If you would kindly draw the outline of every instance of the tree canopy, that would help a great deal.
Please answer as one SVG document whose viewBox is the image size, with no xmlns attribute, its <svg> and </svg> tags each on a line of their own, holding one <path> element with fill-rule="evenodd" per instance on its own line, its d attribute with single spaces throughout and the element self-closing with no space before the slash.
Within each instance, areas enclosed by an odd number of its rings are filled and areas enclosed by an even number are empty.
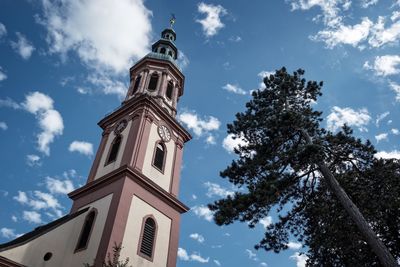
<svg viewBox="0 0 400 267">
<path fill-rule="evenodd" d="M 364 212 L 369 223 L 397 258 L 400 250 L 399 239 L 399 224 L 389 223 L 391 219 L 399 221 L 399 199 L 394 193 L 390 194 L 383 189 L 399 186 L 399 164 L 395 161 L 380 161 L 374 158 L 375 150 L 371 143 L 354 137 L 350 128 L 345 126 L 337 133 L 330 132 L 321 127 L 322 113 L 313 109 L 313 104 L 321 94 L 323 82 L 307 81 L 303 78 L 304 71 L 300 69 L 290 75 L 284 67 L 274 74 L 264 78 L 265 88 L 253 92 L 253 98 L 246 105 L 246 110 L 236 114 L 236 119 L 232 124 L 228 124 L 228 132 L 246 143 L 236 148 L 235 153 L 239 156 L 220 175 L 241 189 L 233 195 L 209 205 L 210 210 L 215 211 L 214 220 L 219 225 L 229 224 L 235 221 L 248 222 L 249 226 L 253 227 L 274 209 L 280 214 L 278 221 L 267 227 L 265 235 L 255 247 L 278 252 L 286 248 L 290 238 L 294 237 L 308 247 L 309 265 L 328 266 L 351 266 L 347 252 L 355 248 L 360 253 L 373 254 L 363 258 L 367 262 L 378 262 L 367 243 L 371 243 L 371 231 L 366 236 L 360 234 L 360 224 L 357 220 L 362 216 L 335 179 L 339 180 L 355 203 Z M 389 266 L 397 266 L 389 253 Z M 374 235 L 372 242 L 382 242 Z M 360 218 L 362 227 L 369 226 Z M 390 237 L 390 233 L 397 233 L 396 237 Z M 388 200 L 398 204 L 388 205 Z M 381 172 L 387 174 L 385 178 L 381 177 Z M 354 217 L 358 223 L 355 229 Z M 353 220 L 349 219 L 349 209 Z M 385 196 L 392 198 L 383 200 Z"/>
</svg>

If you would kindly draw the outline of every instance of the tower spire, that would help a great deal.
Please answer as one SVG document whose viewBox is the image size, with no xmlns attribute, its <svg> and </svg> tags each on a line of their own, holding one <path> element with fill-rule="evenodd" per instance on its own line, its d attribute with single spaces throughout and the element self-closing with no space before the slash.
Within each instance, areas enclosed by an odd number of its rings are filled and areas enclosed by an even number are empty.
<svg viewBox="0 0 400 267">
<path fill-rule="evenodd" d="M 174 14 L 172 12 L 171 17 L 169 23 L 170 21 L 170 29 L 172 29 L 174 24 L 175 24 L 176 20 L 176 18 Z"/>
</svg>

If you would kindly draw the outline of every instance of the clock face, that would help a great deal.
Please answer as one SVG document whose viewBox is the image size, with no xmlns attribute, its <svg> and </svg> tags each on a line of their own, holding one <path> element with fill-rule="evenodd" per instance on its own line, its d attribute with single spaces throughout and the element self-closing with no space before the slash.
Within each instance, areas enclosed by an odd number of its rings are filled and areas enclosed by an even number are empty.
<svg viewBox="0 0 400 267">
<path fill-rule="evenodd" d="M 164 142 L 166 142 L 170 141 L 171 137 L 171 134 L 168 128 L 164 125 L 160 125 L 158 128 L 158 133 L 161 138 Z"/>
<path fill-rule="evenodd" d="M 118 135 L 125 129 L 127 125 L 127 121 L 125 119 L 121 121 L 120 121 L 115 128 L 114 131 L 115 134 Z"/>
</svg>

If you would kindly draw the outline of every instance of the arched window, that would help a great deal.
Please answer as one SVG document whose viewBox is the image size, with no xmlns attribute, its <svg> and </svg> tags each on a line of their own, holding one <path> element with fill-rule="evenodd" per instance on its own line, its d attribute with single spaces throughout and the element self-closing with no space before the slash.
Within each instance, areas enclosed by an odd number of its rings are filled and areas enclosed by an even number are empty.
<svg viewBox="0 0 400 267">
<path fill-rule="evenodd" d="M 141 75 L 140 75 L 136 78 L 132 93 L 133 94 L 136 92 L 139 86 L 141 79 Z"/>
<path fill-rule="evenodd" d="M 140 242 L 140 249 L 139 251 L 141 255 L 150 260 L 152 260 L 154 251 L 155 239 L 156 239 L 157 227 L 156 222 L 153 218 L 149 216 L 150 217 L 145 217 L 143 221 L 144 225 L 142 225 L 142 232 Z"/>
<path fill-rule="evenodd" d="M 169 56 L 173 57 L 173 54 L 170 50 L 168 53 Z"/>
<path fill-rule="evenodd" d="M 166 93 L 166 97 L 171 100 L 173 91 L 173 85 L 172 81 L 169 81 L 167 87 Z"/>
<path fill-rule="evenodd" d="M 107 165 L 115 161 L 117 157 L 118 153 L 122 138 L 121 135 L 118 135 L 113 141 L 112 145 L 111 146 L 108 158 L 106 162 L 106 166 Z"/>
<path fill-rule="evenodd" d="M 80 234 L 77 245 L 75 251 L 86 249 L 88 245 L 90 237 L 93 227 L 97 212 L 95 209 L 92 209 L 92 210 L 86 217 Z"/>
<path fill-rule="evenodd" d="M 153 165 L 158 169 L 161 171 L 163 171 L 165 158 L 166 153 L 166 149 L 164 145 L 165 144 L 159 143 L 156 144 L 155 152 L 153 160 Z"/>
<path fill-rule="evenodd" d="M 166 52 L 166 48 L 164 47 L 163 46 L 160 50 L 161 55 L 162 54 L 165 54 Z"/>
<path fill-rule="evenodd" d="M 156 90 L 157 85 L 159 76 L 157 73 L 153 73 L 151 76 L 150 81 L 148 86 L 148 90 L 152 91 Z"/>
</svg>

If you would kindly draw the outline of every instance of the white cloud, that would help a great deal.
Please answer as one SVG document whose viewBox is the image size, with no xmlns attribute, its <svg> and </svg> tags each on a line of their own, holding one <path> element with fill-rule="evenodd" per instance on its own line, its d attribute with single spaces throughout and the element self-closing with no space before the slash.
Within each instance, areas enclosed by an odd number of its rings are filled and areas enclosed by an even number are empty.
<svg viewBox="0 0 400 267">
<path fill-rule="evenodd" d="M 183 261 L 196 261 L 202 263 L 207 263 L 209 262 L 209 258 L 203 258 L 199 253 L 195 252 L 189 255 L 185 249 L 179 247 L 178 250 L 178 258 Z"/>
<path fill-rule="evenodd" d="M 26 96 L 26 100 L 23 104 L 23 105 L 27 111 L 34 114 L 39 112 L 48 110 L 53 109 L 53 105 L 54 101 L 48 96 L 42 93 L 38 92 L 33 92 Z"/>
<path fill-rule="evenodd" d="M 186 69 L 186 68 L 189 64 L 190 62 L 188 57 L 180 50 L 178 56 L 178 58 L 176 62 L 181 69 L 182 70 Z"/>
<path fill-rule="evenodd" d="M 76 89 L 78 93 L 83 94 L 83 95 L 90 94 L 92 93 L 92 89 L 84 87 L 77 87 Z"/>
<path fill-rule="evenodd" d="M 290 258 L 296 261 L 296 266 L 299 267 L 304 267 L 306 266 L 306 262 L 308 258 L 306 255 L 302 254 L 301 254 L 298 252 L 294 253 L 291 257 L 290 255 Z"/>
<path fill-rule="evenodd" d="M 207 189 L 207 191 L 206 195 L 211 198 L 215 196 L 220 197 L 227 197 L 228 195 L 232 195 L 235 193 L 232 191 L 222 187 L 218 184 L 209 182 L 207 182 L 203 184 Z"/>
<path fill-rule="evenodd" d="M 389 82 L 389 85 L 392 90 L 396 93 L 395 100 L 398 102 L 400 102 L 400 84 L 398 84 L 394 82 Z"/>
<path fill-rule="evenodd" d="M 190 258 L 186 250 L 180 247 L 178 248 L 178 252 L 177 254 L 179 259 L 185 261 L 189 261 L 190 259 Z"/>
<path fill-rule="evenodd" d="M 43 209 L 58 209 L 62 207 L 58 201 L 53 195 L 39 191 L 34 191 L 34 195 L 36 199 L 31 198 L 29 205 L 33 208 L 38 210 Z"/>
<path fill-rule="evenodd" d="M 209 257 L 205 258 L 204 258 L 198 253 L 195 252 L 191 254 L 190 257 L 191 260 L 194 261 L 201 263 L 208 263 L 209 261 Z"/>
<path fill-rule="evenodd" d="M 9 129 L 8 128 L 7 124 L 4 122 L 0 121 L 0 129 L 5 130 Z"/>
<path fill-rule="evenodd" d="M 7 34 L 7 32 L 6 28 L 4 24 L 0 23 L 0 39 Z"/>
<path fill-rule="evenodd" d="M 400 64 L 400 56 L 396 55 L 386 55 L 382 56 L 378 56 L 376 57 L 372 66 L 370 64 L 368 61 L 364 63 L 364 68 L 367 69 L 374 71 L 375 74 L 379 76 L 386 76 L 398 74 L 400 73 L 400 68 L 396 67 Z"/>
<path fill-rule="evenodd" d="M 271 223 L 272 225 L 272 218 L 271 216 L 267 216 L 259 220 L 259 223 L 265 228 L 269 226 Z"/>
<path fill-rule="evenodd" d="M 126 71 L 132 63 L 132 59 L 140 59 L 149 49 L 151 34 L 151 24 L 150 19 L 153 13 L 144 6 L 144 1 L 140 0 L 125 0 L 113 1 L 103 0 L 69 1 L 58 0 L 54 1 L 42 0 L 43 12 L 44 14 L 42 18 L 37 18 L 40 23 L 47 29 L 47 39 L 51 53 L 58 53 L 65 59 L 69 51 L 75 52 L 86 65 L 92 68 L 96 68 L 112 70 L 118 72 Z"/>
<path fill-rule="evenodd" d="M 22 218 L 27 221 L 31 223 L 39 224 L 43 222 L 41 218 L 41 214 L 35 211 L 23 211 L 23 215 Z"/>
<path fill-rule="evenodd" d="M 21 105 L 20 105 L 16 102 L 9 98 L 5 98 L 7 99 L 0 99 L 0 107 L 6 107 L 16 109 L 20 109 L 21 107 Z"/>
<path fill-rule="evenodd" d="M 400 11 L 395 11 L 391 14 L 393 15 L 389 18 L 393 21 L 395 21 L 399 19 L 400 17 Z"/>
<path fill-rule="evenodd" d="M 234 42 L 238 42 L 242 41 L 242 38 L 239 36 L 231 36 L 229 39 L 229 41 Z"/>
<path fill-rule="evenodd" d="M 392 128 L 391 131 L 391 133 L 395 135 L 399 135 L 400 133 L 400 131 L 396 128 Z"/>
<path fill-rule="evenodd" d="M 365 17 L 361 19 L 360 23 L 353 25 L 345 25 L 342 20 L 349 16 L 341 13 L 350 9 L 352 2 L 351 0 L 290 0 L 292 6 L 292 10 L 308 10 L 315 7 L 320 7 L 323 14 L 319 14 L 312 20 L 318 22 L 322 18 L 325 28 L 309 38 L 315 41 L 321 41 L 325 42 L 328 48 L 332 48 L 337 45 L 342 44 L 346 44 L 363 49 L 366 47 L 366 43 L 372 48 L 377 48 L 389 43 L 394 43 L 398 41 L 400 37 L 400 27 L 399 14 L 395 10 L 390 17 L 392 25 L 384 26 L 388 16 L 379 16 L 377 22 L 372 22 L 369 18 Z M 376 4 L 379 0 L 361 0 L 361 7 L 366 8 Z"/>
<path fill-rule="evenodd" d="M 352 26 L 340 25 L 336 28 L 332 29 L 327 29 L 320 31 L 314 36 L 311 37 L 311 40 L 325 42 L 328 48 L 332 48 L 340 44 L 347 44 L 356 47 L 363 41 L 366 40 L 370 32 L 370 30 L 373 25 L 372 21 L 367 18 L 363 18 L 361 23 Z"/>
<path fill-rule="evenodd" d="M 292 0 L 291 2 L 292 10 L 307 10 L 311 9 L 315 7 L 319 7 L 323 14 L 323 20 L 326 25 L 330 27 L 334 27 L 340 23 L 342 19 L 340 15 L 339 15 L 341 6 L 345 10 L 350 7 L 351 1 L 345 0 Z M 313 19 L 315 20 L 319 20 L 320 15 Z"/>
<path fill-rule="evenodd" d="M 2 81 L 8 78 L 7 77 L 7 76 L 3 71 L 2 67 L 0 65 L 0 81 Z"/>
<path fill-rule="evenodd" d="M 50 145 L 54 140 L 55 136 L 62 135 L 64 127 L 63 120 L 60 114 L 57 110 L 53 109 L 53 100 L 48 96 L 42 93 L 38 92 L 33 92 L 26 96 L 26 100 L 22 105 L 27 111 L 35 115 L 39 123 L 39 125 L 42 131 L 37 135 L 38 149 L 46 155 L 50 155 Z"/>
<path fill-rule="evenodd" d="M 26 192 L 20 191 L 18 191 L 18 195 L 13 197 L 13 199 L 23 205 L 28 206 L 35 210 L 49 210 L 53 212 L 58 216 L 56 217 L 60 217 L 62 213 L 60 209 L 64 209 L 63 208 L 59 202 L 53 195 L 39 191 L 30 192 L 30 196 L 27 195 Z"/>
<path fill-rule="evenodd" d="M 375 5 L 377 4 L 379 0 L 362 0 L 361 3 L 362 8 L 368 8 L 370 6 Z"/>
<path fill-rule="evenodd" d="M 270 75 L 274 75 L 275 73 L 275 71 L 266 71 L 264 70 L 260 72 L 256 75 L 259 77 L 262 79 L 263 79 L 268 76 L 269 77 Z"/>
<path fill-rule="evenodd" d="M 61 180 L 49 177 L 46 177 L 46 186 L 49 191 L 53 194 L 67 194 L 74 190 L 74 186 L 71 180 L 67 179 L 65 180 Z"/>
<path fill-rule="evenodd" d="M 289 249 L 296 250 L 300 249 L 302 246 L 302 244 L 297 242 L 290 241 L 287 245 Z"/>
<path fill-rule="evenodd" d="M 204 237 L 200 234 L 196 233 L 193 233 L 189 235 L 189 237 L 199 242 L 199 243 L 203 243 L 205 241 Z"/>
<path fill-rule="evenodd" d="M 268 266 L 268 264 L 264 262 L 262 262 L 261 261 L 260 266 L 264 267 Z"/>
<path fill-rule="evenodd" d="M 185 111 L 178 115 L 178 120 L 185 124 L 188 128 L 192 130 L 197 137 L 201 136 L 205 133 L 219 129 L 221 123 L 218 119 L 212 116 L 207 117 L 209 118 L 202 119 L 194 112 Z"/>
<path fill-rule="evenodd" d="M 235 84 L 232 84 L 228 83 L 222 87 L 225 90 L 229 92 L 242 95 L 246 95 L 247 94 L 246 91 L 243 90 L 239 85 Z"/>
<path fill-rule="evenodd" d="M 13 222 L 17 222 L 18 220 L 18 218 L 14 215 L 12 215 L 11 218 Z"/>
<path fill-rule="evenodd" d="M 12 229 L 4 227 L 0 229 L 0 234 L 1 232 L 2 237 L 9 239 L 12 239 L 17 237 L 18 236 L 15 232 L 15 229 Z"/>
<path fill-rule="evenodd" d="M 375 138 L 378 143 L 383 140 L 388 140 L 388 134 L 386 133 L 383 133 L 376 135 Z"/>
<path fill-rule="evenodd" d="M 213 212 L 207 207 L 203 205 L 199 205 L 201 206 L 195 206 L 190 209 L 200 218 L 202 218 L 210 222 L 212 221 L 213 217 Z"/>
<path fill-rule="evenodd" d="M 197 196 L 194 194 L 192 194 L 192 199 L 195 200 L 197 199 Z"/>
<path fill-rule="evenodd" d="M 256 253 L 253 252 L 249 249 L 247 249 L 245 250 L 250 260 L 258 261 L 258 256 L 257 258 Z"/>
<path fill-rule="evenodd" d="M 386 44 L 391 43 L 398 41 L 398 40 L 400 36 L 400 21 L 397 21 L 392 24 L 388 27 L 385 28 L 385 22 L 386 18 L 381 16 L 380 16 L 375 24 L 372 29 L 372 34 L 369 39 L 368 42 L 371 46 L 375 48 L 380 47 Z"/>
<path fill-rule="evenodd" d="M 90 75 L 87 80 L 93 85 L 97 88 L 101 90 L 104 94 L 109 95 L 116 95 L 120 98 L 118 99 L 122 99 L 126 96 L 128 85 L 114 77 L 110 77 L 107 73 L 103 72 L 102 73 L 98 73 Z"/>
<path fill-rule="evenodd" d="M 70 144 L 69 149 L 69 151 L 72 152 L 77 152 L 87 156 L 92 156 L 93 154 L 93 146 L 91 143 L 83 141 L 74 141 Z"/>
<path fill-rule="evenodd" d="M 25 192 L 21 191 L 18 191 L 18 196 L 15 196 L 12 198 L 21 204 L 27 204 L 28 202 L 28 198 Z"/>
<path fill-rule="evenodd" d="M 213 260 L 213 261 L 217 266 L 221 266 L 221 263 L 217 260 Z"/>
<path fill-rule="evenodd" d="M 26 161 L 27 165 L 32 167 L 35 166 L 41 166 L 42 163 L 40 161 L 40 157 L 37 155 L 31 154 L 26 156 Z"/>
<path fill-rule="evenodd" d="M 196 22 L 200 23 L 202 26 L 204 34 L 208 37 L 211 37 L 217 34 L 219 30 L 223 28 L 225 26 L 222 22 L 220 18 L 221 17 L 227 14 L 227 10 L 220 5 L 204 4 L 206 3 L 202 2 L 198 4 L 198 12 L 203 13 L 201 14 L 206 14 L 206 17 L 200 20 L 196 20 Z"/>
<path fill-rule="evenodd" d="M 211 145 L 215 145 L 216 143 L 215 137 L 213 135 L 209 134 L 205 141 L 207 144 Z"/>
<path fill-rule="evenodd" d="M 18 32 L 16 32 L 17 39 L 19 40 L 15 41 L 17 42 L 11 41 L 11 45 L 14 50 L 24 59 L 26 60 L 30 58 L 35 48 L 30 41 L 27 40 L 25 36 Z"/>
<path fill-rule="evenodd" d="M 385 112 L 377 116 L 376 122 L 375 123 L 377 127 L 379 127 L 379 123 L 384 119 L 391 113 L 389 112 Z"/>
<path fill-rule="evenodd" d="M 367 131 L 366 125 L 368 124 L 371 118 L 366 108 L 359 109 L 358 111 L 350 108 L 342 108 L 335 106 L 331 109 L 331 113 L 327 117 L 327 129 L 331 131 L 335 131 L 341 127 L 345 124 L 349 126 L 353 126 L 357 127 L 361 131 Z"/>
<path fill-rule="evenodd" d="M 392 158 L 396 159 L 400 159 L 400 151 L 394 150 L 392 151 L 388 151 L 390 152 L 385 151 L 381 151 L 377 152 L 374 156 L 377 158 L 388 159 L 392 159 Z"/>
<path fill-rule="evenodd" d="M 71 169 L 67 171 L 64 171 L 63 173 L 63 177 L 67 179 L 70 179 L 78 177 L 78 175 L 76 171 L 77 170 Z"/>
<path fill-rule="evenodd" d="M 222 145 L 224 149 L 230 153 L 234 152 L 234 149 L 239 147 L 240 146 L 245 146 L 249 143 L 242 138 L 234 138 L 234 135 L 232 134 L 228 134 L 223 140 L 223 141 Z"/>
</svg>

